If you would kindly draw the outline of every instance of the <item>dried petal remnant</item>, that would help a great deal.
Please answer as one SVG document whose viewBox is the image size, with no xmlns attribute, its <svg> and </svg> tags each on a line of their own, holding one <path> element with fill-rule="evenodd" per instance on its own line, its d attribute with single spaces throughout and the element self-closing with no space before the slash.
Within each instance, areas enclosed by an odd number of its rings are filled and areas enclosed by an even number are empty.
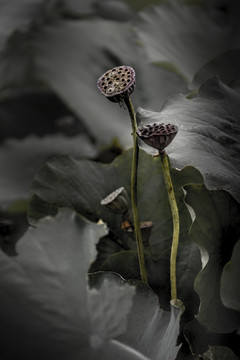
<svg viewBox="0 0 240 360">
<path fill-rule="evenodd" d="M 125 98 L 130 96 L 134 89 L 135 85 L 135 72 L 133 68 L 129 66 L 124 65 L 122 66 L 116 67 L 110 70 L 109 70 L 100 77 L 97 82 L 97 86 L 101 93 L 105 96 L 110 100 L 114 102 L 122 102 Z"/>
<path fill-rule="evenodd" d="M 155 124 L 146 125 L 141 128 L 137 129 L 137 134 L 145 143 L 161 152 L 162 151 L 169 145 L 176 135 L 178 131 L 178 127 L 176 126 L 177 125 L 160 123 L 161 124 L 153 123 Z"/>
</svg>

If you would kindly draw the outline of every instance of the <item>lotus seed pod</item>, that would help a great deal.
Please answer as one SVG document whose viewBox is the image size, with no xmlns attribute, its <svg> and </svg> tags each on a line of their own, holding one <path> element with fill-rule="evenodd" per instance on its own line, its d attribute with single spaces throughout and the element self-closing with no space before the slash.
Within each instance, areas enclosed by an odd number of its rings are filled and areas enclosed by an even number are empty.
<svg viewBox="0 0 240 360">
<path fill-rule="evenodd" d="M 142 127 L 137 130 L 137 134 L 145 143 L 161 152 L 163 152 L 166 147 L 170 144 L 176 135 L 178 131 L 178 127 L 176 125 L 170 124 L 165 124 L 161 123 L 159 124 L 155 123 L 150 125 L 146 125 Z"/>
<path fill-rule="evenodd" d="M 108 196 L 101 200 L 101 205 L 105 206 L 116 213 L 121 214 L 123 214 L 127 212 L 129 208 L 129 202 L 128 195 L 124 187 L 120 187 L 108 195 Z"/>
<path fill-rule="evenodd" d="M 100 77 L 97 82 L 97 86 L 101 93 L 111 101 L 116 102 L 123 102 L 123 100 L 131 95 L 134 90 L 135 84 L 135 72 L 132 67 L 123 65 L 123 66 L 116 67 L 110 70 L 109 70 Z"/>
</svg>

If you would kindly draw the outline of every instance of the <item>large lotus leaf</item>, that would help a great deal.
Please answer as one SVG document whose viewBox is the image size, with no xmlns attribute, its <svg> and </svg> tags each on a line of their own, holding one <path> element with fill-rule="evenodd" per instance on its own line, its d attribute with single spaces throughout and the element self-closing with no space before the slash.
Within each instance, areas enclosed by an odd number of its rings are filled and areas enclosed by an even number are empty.
<svg viewBox="0 0 240 360">
<path fill-rule="evenodd" d="M 207 80 L 211 77 L 215 76 L 217 74 L 221 81 L 227 85 L 231 87 L 238 85 L 238 81 L 240 78 L 239 64 L 240 60 L 240 49 L 233 49 L 222 54 L 213 59 L 204 65 L 195 75 L 190 85 L 189 86 L 192 90 L 197 89 Z"/>
<path fill-rule="evenodd" d="M 164 3 L 146 10 L 141 13 L 136 24 L 139 38 L 143 45 L 150 61 L 153 62 L 172 63 L 188 80 L 192 80 L 195 73 L 207 62 L 218 55 L 228 50 L 240 47 L 240 38 L 234 34 L 239 34 L 239 7 L 237 3 L 233 2 L 234 11 L 225 14 L 218 11 L 207 11 L 201 6 L 190 6 L 176 0 Z"/>
<path fill-rule="evenodd" d="M 140 281 L 134 281 L 128 281 L 127 283 L 134 285 L 136 292 L 134 296 L 132 309 L 128 316 L 128 322 L 126 331 L 119 336 L 117 339 L 127 344 L 140 351 L 151 359 L 165 360 L 166 359 L 175 359 L 181 345 L 177 345 L 177 340 L 179 333 L 179 324 L 183 309 L 183 304 L 179 301 L 178 305 L 170 305 L 171 311 L 164 311 L 160 308 L 158 298 L 151 288 Z M 99 273 L 90 274 L 90 286 L 99 287 L 101 286 L 104 280 L 109 279 L 109 280 L 113 279 L 121 284 L 127 282 L 118 275 L 114 273 L 99 272 Z"/>
<path fill-rule="evenodd" d="M 232 256 L 230 262 L 226 264 L 223 270 L 221 280 L 221 297 L 223 304 L 227 307 L 235 310 L 240 312 L 240 290 L 239 286 L 240 270 L 239 260 L 240 254 L 240 241 L 238 241 L 233 250 Z"/>
<path fill-rule="evenodd" d="M 195 210 L 196 218 L 190 230 L 190 236 L 198 245 L 208 258 L 207 262 L 202 270 L 195 279 L 195 289 L 200 297 L 200 306 L 198 316 L 198 320 L 209 328 L 210 331 L 215 332 L 229 333 L 239 328 L 240 324 L 240 316 L 237 312 L 227 308 L 223 304 L 220 297 L 220 281 L 224 265 L 230 260 L 234 245 L 239 240 L 240 232 L 239 226 L 240 216 L 240 206 L 226 191 L 212 191 L 208 190 L 202 185 L 185 186 L 187 192 L 186 201 Z"/>
<path fill-rule="evenodd" d="M 184 303 L 186 310 L 183 315 L 182 323 L 184 324 L 189 322 L 196 313 L 199 306 L 199 300 L 197 295 L 193 290 L 193 285 L 195 278 L 201 269 L 201 263 L 199 251 L 195 243 L 190 243 L 181 244 L 178 251 L 177 266 L 177 274 L 178 296 Z M 99 261 L 93 264 L 95 270 L 112 271 L 118 273 L 126 279 L 140 279 L 139 265 L 138 260 L 137 251 L 135 250 L 116 249 L 111 246 L 108 253 L 107 251 L 108 249 L 105 244 L 105 247 L 100 247 L 98 256 L 102 261 L 104 256 L 106 256 L 105 261 L 101 264 Z M 168 250 L 159 260 L 153 260 L 148 252 L 145 255 L 145 261 L 149 285 L 153 288 L 155 292 L 158 296 L 161 304 L 165 310 L 169 308 L 170 291 L 169 284 L 169 260 L 170 254 Z M 113 254 L 108 254 L 111 250 Z"/>
<path fill-rule="evenodd" d="M 42 164 L 50 157 L 59 154 L 71 154 L 76 157 L 92 157 L 96 155 L 96 149 L 84 135 L 80 135 L 73 137 L 68 137 L 57 134 L 53 136 L 40 137 L 30 136 L 22 140 L 7 140 L 1 147 L 0 159 L 1 169 L 0 187 L 1 203 L 6 206 L 9 203 L 19 199 L 27 199 L 29 195 L 30 186 L 35 173 Z"/>
<path fill-rule="evenodd" d="M 139 108 L 137 113 L 138 123 L 147 123 L 160 122 L 178 124 L 179 128 L 179 132 L 174 140 L 166 150 L 170 155 L 173 166 L 181 168 L 187 165 L 195 166 L 202 174 L 208 188 L 222 188 L 229 191 L 237 200 L 240 200 L 240 189 L 239 185 L 240 167 L 240 124 L 239 120 L 240 112 L 240 96 L 239 92 L 232 89 L 225 85 L 217 78 L 212 78 L 203 84 L 196 96 L 190 99 L 182 95 L 174 96 L 167 101 L 162 108 L 161 112 L 157 113 L 143 110 Z"/>
<path fill-rule="evenodd" d="M 102 219 L 108 226 L 115 238 L 120 240 L 121 247 L 108 246 L 109 241 L 103 240 L 99 243 L 100 254 L 96 270 L 106 269 L 118 272 L 127 278 L 139 278 L 138 263 L 135 250 L 136 246 L 135 239 L 128 233 L 123 232 L 121 227 L 122 217 L 113 213 L 101 206 L 100 201 L 120 186 L 124 186 L 130 198 L 130 179 L 132 155 L 131 149 L 115 159 L 112 164 L 103 164 L 85 160 L 78 160 L 68 157 L 57 157 L 49 160 L 36 175 L 32 185 L 32 196 L 29 206 L 29 218 L 32 223 L 37 219 L 47 214 L 56 212 L 57 207 L 65 206 L 70 207 L 91 219 Z M 153 221 L 153 226 L 149 242 L 151 254 L 148 269 L 150 284 L 158 291 L 159 295 L 167 298 L 163 301 L 169 304 L 169 261 L 172 238 L 172 218 L 163 176 L 160 158 L 150 156 L 140 150 L 139 169 L 138 177 L 139 181 L 138 187 L 139 193 L 138 202 L 141 221 Z M 182 301 L 189 301 L 192 307 L 196 306 L 193 297 L 192 287 L 194 278 L 201 269 L 200 255 L 197 246 L 190 241 L 188 234 L 189 228 L 192 222 L 187 208 L 184 203 L 184 194 L 181 186 L 187 183 L 202 183 L 202 177 L 196 169 L 187 167 L 180 171 L 172 168 L 172 177 L 179 209 L 181 226 L 178 260 L 178 271 L 179 291 Z M 128 269 L 132 269 L 131 274 Z"/>
<path fill-rule="evenodd" d="M 96 219 L 100 218 L 107 223 L 112 232 L 121 239 L 130 237 L 124 234 L 121 228 L 121 216 L 111 212 L 100 204 L 100 201 L 113 191 L 122 186 L 124 186 L 130 198 L 130 182 L 132 155 L 132 150 L 129 150 L 115 159 L 111 164 L 103 164 L 87 160 L 79 160 L 66 156 L 52 158 L 39 170 L 34 179 L 32 186 L 32 192 L 33 198 L 29 206 L 29 219 L 33 222 L 37 219 L 48 214 L 47 203 L 52 210 L 52 206 L 69 206 L 85 216 Z M 154 224 L 149 242 L 152 250 L 156 256 L 164 256 L 170 249 L 172 233 L 172 222 L 171 213 L 162 170 L 160 158 L 147 155 L 144 151 L 140 151 L 138 175 L 138 192 L 139 212 L 141 221 L 153 221 Z M 191 223 L 191 218 L 185 205 L 182 186 L 188 183 L 202 183 L 202 178 L 199 172 L 195 169 L 191 167 L 186 167 L 181 171 L 171 168 L 172 176 L 175 189 L 175 193 L 179 207 L 180 219 L 182 223 L 180 235 L 180 239 L 183 243 L 188 242 L 188 230 Z M 42 209 L 38 209 L 38 200 L 44 201 L 46 206 L 43 214 Z"/>
<path fill-rule="evenodd" d="M 6 88 L 23 82 L 25 77 L 26 82 L 33 78 L 48 86 L 61 97 L 66 104 L 83 120 L 86 126 L 96 138 L 107 143 L 114 137 L 118 137 L 124 145 L 131 145 L 130 123 L 127 111 L 123 111 L 119 106 L 108 101 L 98 90 L 96 84 L 98 78 L 108 69 L 123 64 L 135 67 L 137 85 L 133 96 L 136 106 L 140 105 L 150 109 L 159 110 L 161 104 L 166 97 L 177 92 L 187 92 L 186 83 L 181 77 L 157 66 L 147 64 L 141 50 L 133 39 L 133 33 L 130 29 L 129 23 L 98 19 L 75 21 L 57 21 L 45 23 L 37 30 L 32 29 L 27 35 L 15 34 L 12 38 L 12 47 L 6 47 L 6 55 L 2 62 L 3 69 L 0 79 L 0 88 Z"/>
<path fill-rule="evenodd" d="M 110 340 L 126 330 L 128 314 L 132 305 L 135 289 L 127 284 L 120 285 L 111 279 L 105 279 L 99 289 L 88 288 L 87 271 L 96 254 L 95 245 L 99 238 L 106 233 L 105 227 L 88 222 L 68 209 L 62 209 L 55 218 L 50 217 L 42 219 L 35 228 L 30 228 L 18 243 L 17 250 L 18 256 L 11 258 L 0 252 L 0 280 L 0 309 L 1 325 L 4 330 L 1 335 L 1 357 L 12 359 L 19 357 L 29 359 L 78 359 L 82 358 L 95 359 L 103 358 L 108 359 L 147 359 L 136 351 L 118 341 Z M 9 347 L 9 338 L 15 345 Z"/>
</svg>

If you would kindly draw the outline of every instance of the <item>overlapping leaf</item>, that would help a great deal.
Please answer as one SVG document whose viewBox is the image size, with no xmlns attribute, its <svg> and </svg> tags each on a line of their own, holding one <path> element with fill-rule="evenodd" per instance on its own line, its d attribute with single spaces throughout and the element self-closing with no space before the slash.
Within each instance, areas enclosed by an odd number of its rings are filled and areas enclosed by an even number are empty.
<svg viewBox="0 0 240 360">
<path fill-rule="evenodd" d="M 73 137 L 67 137 L 63 135 L 57 135 L 53 136 L 39 137 L 30 136 L 22 140 L 8 140 L 2 146 L 0 154 L 0 162 L 2 170 L 0 181 L 0 200 L 2 205 L 6 205 L 16 200 L 28 198 L 31 182 L 34 175 L 38 169 L 48 158 L 57 154 L 71 154 L 76 157 L 92 157 L 96 155 L 96 149 L 84 135 L 80 135 Z"/>
<path fill-rule="evenodd" d="M 225 306 L 240 312 L 240 296 L 239 281 L 240 271 L 239 260 L 240 246 L 240 242 L 238 241 L 233 250 L 232 256 L 230 261 L 224 268 L 222 273 L 221 282 L 221 298 Z M 240 238 L 240 233 L 239 236 Z"/>
<path fill-rule="evenodd" d="M 177 345 L 177 340 L 179 333 L 179 323 L 184 307 L 180 301 L 175 305 L 171 304 L 171 312 L 163 311 L 159 306 L 159 301 L 157 296 L 153 292 L 149 286 L 139 281 L 129 281 L 129 283 L 134 285 L 136 289 L 136 293 L 133 299 L 133 305 L 128 318 L 127 330 L 117 338 L 119 340 L 137 349 L 153 360 L 170 360 L 175 359 L 182 344 Z M 101 286 L 103 279 L 113 279 L 121 284 L 123 281 L 117 274 L 101 272 L 100 273 L 90 274 L 90 285 L 97 287 Z"/>
<path fill-rule="evenodd" d="M 221 191 L 209 191 L 202 185 L 185 186 L 187 192 L 186 201 L 193 207 L 196 217 L 190 232 L 191 237 L 206 254 L 208 258 L 204 265 L 204 267 L 195 280 L 195 289 L 198 293 L 200 297 L 200 305 L 198 317 L 199 321 L 209 328 L 213 332 L 229 333 L 239 328 L 240 324 L 240 317 L 237 312 L 223 306 L 220 296 L 220 282 L 224 265 L 230 260 L 234 246 L 239 239 L 240 233 L 239 225 L 240 219 L 240 209 L 239 205 L 227 192 Z M 233 275 L 229 285 L 235 287 L 236 275 Z"/>
<path fill-rule="evenodd" d="M 203 175 L 206 185 L 211 188 L 222 188 L 229 191 L 237 200 L 240 200 L 240 189 L 239 185 L 240 167 L 240 124 L 239 120 L 240 112 L 240 96 L 238 91 L 232 89 L 224 84 L 217 78 L 212 78 L 203 84 L 196 96 L 191 99 L 181 95 L 170 98 L 163 106 L 161 112 L 157 113 L 143 110 L 139 107 L 137 115 L 139 123 L 146 123 L 161 122 L 177 124 L 179 127 L 179 131 L 176 137 L 168 149 L 171 159 L 173 165 L 179 168 L 189 165 L 195 166 Z"/>
<path fill-rule="evenodd" d="M 77 359 L 82 358 L 95 359 L 99 358 L 99 353 L 103 358 L 110 359 L 113 355 L 117 359 L 147 359 L 139 353 L 117 341 L 111 341 L 111 338 L 121 334 L 126 328 L 126 317 L 130 310 L 134 293 L 134 289 L 128 285 L 121 286 L 106 278 L 98 290 L 88 289 L 87 280 L 87 270 L 96 253 L 95 244 L 105 231 L 103 226 L 90 223 L 77 216 L 72 211 L 64 209 L 54 218 L 45 218 L 39 222 L 37 228 L 30 228 L 19 242 L 17 247 L 18 257 L 10 258 L 0 252 L 1 281 L 0 290 L 1 294 L 0 307 L 1 326 L 5 326 L 1 338 L 1 356 L 13 359 L 17 356 L 38 359 L 50 359 L 56 357 L 60 359 Z M 9 338 L 14 342 L 14 346 L 8 347 Z"/>
<path fill-rule="evenodd" d="M 91 219 L 101 218 L 108 226 L 110 230 L 119 241 L 118 248 L 114 246 L 109 248 L 106 242 L 100 242 L 99 249 L 101 249 L 99 265 L 103 269 L 116 271 L 127 278 L 139 278 L 138 261 L 136 255 L 136 245 L 134 237 L 130 234 L 123 232 L 121 227 L 122 221 L 121 216 L 113 213 L 101 206 L 100 201 L 120 186 L 124 186 L 130 197 L 130 179 L 132 155 L 132 151 L 128 151 L 116 159 L 112 164 L 106 165 L 89 161 L 79 161 L 69 157 L 57 157 L 47 162 L 36 175 L 32 187 L 33 194 L 29 207 L 29 219 L 33 222 L 47 214 L 54 214 L 57 207 L 66 206 L 72 208 Z M 169 260 L 172 237 L 172 217 L 162 171 L 160 158 L 154 158 L 141 151 L 140 156 L 138 178 L 140 221 L 153 221 L 153 226 L 149 242 L 152 255 L 149 262 L 148 268 L 150 284 L 156 288 L 161 296 L 167 297 L 163 300 L 169 303 Z M 192 221 L 184 201 L 182 186 L 187 183 L 202 183 L 202 177 L 194 168 L 186 167 L 181 171 L 171 170 L 181 220 L 180 243 L 178 262 L 178 280 L 181 285 L 180 296 L 184 303 L 187 298 L 190 304 L 189 311 L 196 306 L 192 289 L 193 279 L 200 270 L 200 255 L 196 245 L 190 242 L 188 232 Z M 100 267 L 94 269 L 100 270 Z"/>
</svg>

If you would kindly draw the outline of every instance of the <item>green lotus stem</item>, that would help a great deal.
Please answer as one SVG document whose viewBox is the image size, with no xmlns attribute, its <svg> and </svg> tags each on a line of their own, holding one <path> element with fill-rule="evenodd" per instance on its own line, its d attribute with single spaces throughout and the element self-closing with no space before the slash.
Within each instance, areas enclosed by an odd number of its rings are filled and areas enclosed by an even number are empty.
<svg viewBox="0 0 240 360">
<path fill-rule="evenodd" d="M 138 164 L 139 150 L 137 136 L 136 132 L 137 128 L 136 116 L 132 102 L 130 97 L 125 97 L 124 101 L 127 107 L 130 117 L 132 126 L 133 146 L 132 168 L 131 177 L 131 198 L 133 218 L 135 232 L 135 236 L 137 245 L 138 256 L 141 278 L 143 282 L 148 283 L 146 268 L 145 266 L 144 251 L 140 226 L 139 215 L 138 211 L 137 190 L 137 180 Z"/>
<path fill-rule="evenodd" d="M 173 228 L 173 234 L 171 250 L 170 263 L 170 271 L 171 293 L 171 300 L 177 300 L 177 290 L 176 269 L 177 253 L 178 249 L 179 237 L 179 232 L 180 228 L 178 208 L 174 192 L 174 190 L 171 178 L 169 164 L 169 160 L 167 155 L 164 150 L 163 154 L 160 151 L 160 156 L 161 160 L 163 173 L 167 190 L 170 205 L 172 214 Z"/>
</svg>

